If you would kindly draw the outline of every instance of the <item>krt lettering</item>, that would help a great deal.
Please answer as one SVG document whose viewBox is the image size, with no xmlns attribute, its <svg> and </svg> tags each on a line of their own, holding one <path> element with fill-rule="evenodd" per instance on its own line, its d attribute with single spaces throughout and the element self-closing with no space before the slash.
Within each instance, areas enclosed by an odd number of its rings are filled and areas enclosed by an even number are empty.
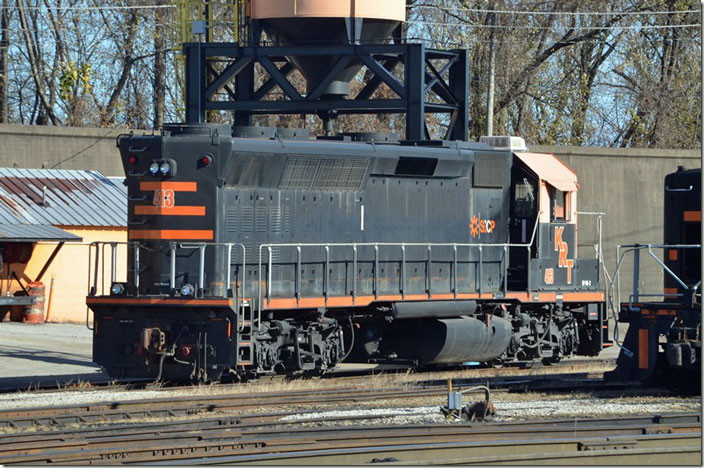
<svg viewBox="0 0 704 468">
<path fill-rule="evenodd" d="M 568 251 L 568 244 L 564 242 L 562 238 L 564 231 L 564 226 L 555 226 L 555 251 L 559 251 L 558 266 L 560 268 L 567 268 L 567 283 L 570 284 L 572 283 L 572 268 L 574 264 L 574 259 L 567 259 Z"/>
</svg>

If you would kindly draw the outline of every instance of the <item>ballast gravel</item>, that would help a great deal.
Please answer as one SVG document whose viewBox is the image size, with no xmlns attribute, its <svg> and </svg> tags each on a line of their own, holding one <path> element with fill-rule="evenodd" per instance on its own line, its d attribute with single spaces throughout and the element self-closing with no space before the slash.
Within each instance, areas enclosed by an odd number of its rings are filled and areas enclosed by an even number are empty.
<svg viewBox="0 0 704 468">
<path fill-rule="evenodd" d="M 494 401 L 497 414 L 490 420 L 497 421 L 574 417 L 597 417 L 688 412 L 701 412 L 701 399 L 697 398 L 653 398 L 646 401 L 639 401 L 622 398 L 609 402 L 596 398 L 548 399 L 526 399 L 519 401 L 504 400 Z M 354 424 L 360 423 L 359 418 L 373 418 L 377 423 L 396 424 L 442 423 L 448 421 L 437 406 L 422 406 L 420 407 L 386 408 L 372 408 L 356 410 L 339 410 L 315 412 L 284 416 L 281 421 L 298 421 L 302 422 L 320 419 L 349 417 Z"/>
</svg>

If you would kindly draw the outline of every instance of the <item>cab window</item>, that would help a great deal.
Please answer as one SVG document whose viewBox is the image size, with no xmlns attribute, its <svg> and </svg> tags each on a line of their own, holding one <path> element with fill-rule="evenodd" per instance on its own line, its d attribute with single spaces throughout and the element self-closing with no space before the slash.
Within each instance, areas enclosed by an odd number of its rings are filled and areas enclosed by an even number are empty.
<svg viewBox="0 0 704 468">
<path fill-rule="evenodd" d="M 559 190 L 555 188 L 551 188 L 551 201 L 552 221 L 565 221 L 569 220 L 568 209 L 568 200 L 569 192 L 564 192 Z"/>
<path fill-rule="evenodd" d="M 535 190 L 532 184 L 525 178 L 524 178 L 522 182 L 515 185 L 514 188 L 513 215 L 517 218 L 529 218 L 535 215 L 536 208 L 535 207 L 536 203 Z"/>
</svg>

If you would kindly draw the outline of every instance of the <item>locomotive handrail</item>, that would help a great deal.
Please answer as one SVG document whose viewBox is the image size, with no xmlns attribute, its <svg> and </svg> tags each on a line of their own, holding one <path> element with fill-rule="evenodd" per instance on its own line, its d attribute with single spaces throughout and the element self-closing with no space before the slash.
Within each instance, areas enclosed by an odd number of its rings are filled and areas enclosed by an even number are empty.
<svg viewBox="0 0 704 468">
<path fill-rule="evenodd" d="M 263 306 L 263 298 L 270 302 L 271 294 L 273 258 L 272 251 L 276 248 L 296 248 L 295 299 L 301 299 L 299 290 L 303 248 L 325 248 L 325 268 L 323 278 L 323 297 L 327 297 L 329 285 L 328 275 L 330 258 L 330 249 L 337 247 L 351 248 L 353 267 L 351 296 L 355 299 L 357 292 L 357 248 L 362 247 L 374 247 L 374 270 L 373 287 L 375 299 L 379 297 L 378 277 L 379 267 L 379 247 L 397 247 L 401 249 L 401 295 L 405 299 L 406 291 L 406 283 L 405 264 L 406 260 L 405 249 L 409 247 L 425 247 L 428 253 L 427 260 L 428 264 L 432 264 L 432 247 L 451 247 L 453 251 L 453 262 L 452 291 L 456 298 L 458 293 L 457 278 L 458 248 L 477 248 L 479 253 L 478 290 L 481 295 L 481 266 L 483 262 L 482 253 L 484 248 L 493 248 L 502 249 L 504 254 L 501 260 L 504 271 L 503 290 L 506 295 L 507 287 L 508 249 L 512 247 L 527 248 L 529 255 L 537 227 L 537 221 L 530 243 L 438 243 L 404 242 L 397 243 L 389 242 L 315 243 L 276 243 L 260 244 L 258 251 L 258 290 L 257 313 L 257 324 L 261 324 L 261 313 Z M 267 273 L 266 291 L 263 290 L 262 272 L 264 249 L 267 249 L 266 258 Z M 432 278 L 428 267 L 426 277 L 426 294 L 432 294 Z"/>
<path fill-rule="evenodd" d="M 171 294 L 176 290 L 176 253 L 178 249 L 199 249 L 199 291 L 204 290 L 205 266 L 205 253 L 208 246 L 227 246 L 227 266 L 225 295 L 227 296 L 231 290 L 231 279 L 232 269 L 230 263 L 232 248 L 237 247 L 242 248 L 242 271 L 241 296 L 235 293 L 235 297 L 240 305 L 246 303 L 246 247 L 240 243 L 196 242 L 179 242 L 171 241 L 169 245 L 169 253 L 170 263 L 169 282 Z M 98 293 L 99 275 L 103 273 L 101 285 L 105 283 L 105 246 L 111 245 L 111 284 L 116 283 L 117 271 L 117 245 L 125 245 L 133 250 L 134 267 L 133 276 L 133 281 L 136 296 L 140 295 L 139 289 L 140 283 L 139 277 L 140 267 L 139 252 L 145 248 L 152 250 L 137 241 L 96 241 L 89 244 L 89 271 L 93 266 L 93 283 L 89 282 L 88 296 L 93 296 Z M 96 251 L 94 266 L 92 255 L 93 247 Z M 100 258 L 103 258 L 102 269 L 100 267 Z"/>
<path fill-rule="evenodd" d="M 616 246 L 616 257 L 618 260 L 616 270 L 614 274 L 616 284 L 617 304 L 621 304 L 621 293 L 620 270 L 623 261 L 628 253 L 633 253 L 634 258 L 633 269 L 633 289 L 632 293 L 629 297 L 629 302 L 638 301 L 640 296 L 671 296 L 665 293 L 657 294 L 641 294 L 639 285 L 640 277 L 640 251 L 646 249 L 649 254 L 663 269 L 669 275 L 684 289 L 690 289 L 674 272 L 661 261 L 653 251 L 653 249 L 692 249 L 701 248 L 701 244 L 621 244 Z M 626 249 L 622 253 L 620 249 Z"/>
</svg>

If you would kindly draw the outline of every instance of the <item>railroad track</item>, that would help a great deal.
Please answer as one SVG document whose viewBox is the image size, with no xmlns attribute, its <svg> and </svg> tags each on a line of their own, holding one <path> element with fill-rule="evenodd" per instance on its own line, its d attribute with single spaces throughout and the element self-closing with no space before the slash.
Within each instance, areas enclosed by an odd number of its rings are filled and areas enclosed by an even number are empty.
<svg viewBox="0 0 704 468">
<path fill-rule="evenodd" d="M 255 388 L 250 388 L 250 393 L 218 394 L 191 396 L 169 396 L 169 390 L 162 393 L 158 399 L 111 401 L 107 392 L 101 402 L 69 405 L 0 410 L 0 428 L 15 429 L 43 426 L 49 427 L 110 422 L 149 418 L 167 418 L 260 410 L 264 408 L 282 406 L 304 407 L 334 405 L 357 405 L 382 401 L 400 401 L 432 398 L 441 402 L 447 395 L 447 380 L 436 380 L 418 384 L 395 384 L 388 388 L 370 388 L 369 383 L 340 387 L 277 391 L 259 391 Z M 519 379 L 492 380 L 490 392 L 549 391 L 597 390 L 602 392 L 628 389 L 630 393 L 641 391 L 649 395 L 653 393 L 649 388 L 641 388 L 631 383 L 605 383 L 598 379 L 581 379 L 582 374 L 568 374 L 566 379 L 523 378 Z M 459 390 L 483 383 L 483 380 L 464 379 L 452 379 L 454 387 Z M 663 390 L 655 389 L 655 394 L 662 394 Z M 484 394 L 476 394 L 477 398 L 482 399 Z"/>
<path fill-rule="evenodd" d="M 443 421 L 439 406 L 447 401 L 446 381 L 442 373 L 422 375 L 426 383 L 396 383 L 403 375 L 386 378 L 380 388 L 373 388 L 378 381 L 367 378 L 364 384 L 355 379 L 320 381 L 334 387 L 262 392 L 262 387 L 230 386 L 233 391 L 248 388 L 250 393 L 188 396 L 174 396 L 171 388 L 161 392 L 157 399 L 106 402 L 0 411 L 0 465 L 25 464 L 109 464 L 124 463 L 215 464 L 351 464 L 381 461 L 405 464 L 538 463 L 574 463 L 578 460 L 587 460 L 591 463 L 648 463 L 650 459 L 664 464 L 663 454 L 678 453 L 678 463 L 686 463 L 700 457 L 701 423 L 699 415 L 693 414 L 638 418 L 576 419 L 553 421 L 469 424 L 454 422 L 426 424 L 410 424 L 408 404 L 420 410 L 421 420 Z M 538 375 L 516 376 L 512 374 L 492 381 L 492 394 L 524 388 L 527 381 L 554 387 L 554 379 Z M 565 374 L 557 387 L 585 388 L 584 373 Z M 456 387 L 476 383 L 472 378 L 453 379 Z M 592 379 L 592 385 L 605 395 L 604 382 Z M 399 418 L 406 423 L 388 425 Z"/>
<path fill-rule="evenodd" d="M 175 465 L 210 464 L 341 465 L 380 462 L 387 464 L 423 464 L 560 463 L 614 464 L 618 463 L 701 464 L 701 418 L 697 413 L 647 417 L 553 420 L 536 422 L 465 424 L 381 425 L 361 425 L 317 427 L 301 427 L 276 415 L 247 421 L 218 418 L 177 425 L 147 423 L 26 434 L 4 435 L 0 444 L 0 464 L 84 464 L 151 463 Z M 351 424 L 349 418 L 326 418 L 326 424 Z"/>
<path fill-rule="evenodd" d="M 538 376 L 582 373 L 597 378 L 615 365 L 615 359 L 576 359 L 543 366 L 540 362 L 497 368 L 465 367 L 425 370 L 416 370 L 399 366 L 384 366 L 368 369 L 345 365 L 319 378 L 323 380 L 333 379 L 343 382 L 365 382 L 370 375 L 388 375 L 401 380 L 420 382 L 431 382 L 446 379 L 450 374 L 454 379 L 463 378 L 469 382 L 489 379 L 525 376 Z M 45 381 L 32 385 L 0 384 L 0 394 L 6 394 L 20 392 L 80 392 L 87 389 L 122 390 L 141 390 L 145 389 L 167 391 L 174 388 L 180 388 L 188 385 L 173 383 L 158 383 L 145 379 L 116 381 L 108 379 L 80 380 L 70 378 L 66 380 Z M 297 379 L 278 375 L 259 377 L 261 382 L 277 382 Z M 234 382 L 211 383 L 212 386 L 230 385 Z"/>
</svg>

